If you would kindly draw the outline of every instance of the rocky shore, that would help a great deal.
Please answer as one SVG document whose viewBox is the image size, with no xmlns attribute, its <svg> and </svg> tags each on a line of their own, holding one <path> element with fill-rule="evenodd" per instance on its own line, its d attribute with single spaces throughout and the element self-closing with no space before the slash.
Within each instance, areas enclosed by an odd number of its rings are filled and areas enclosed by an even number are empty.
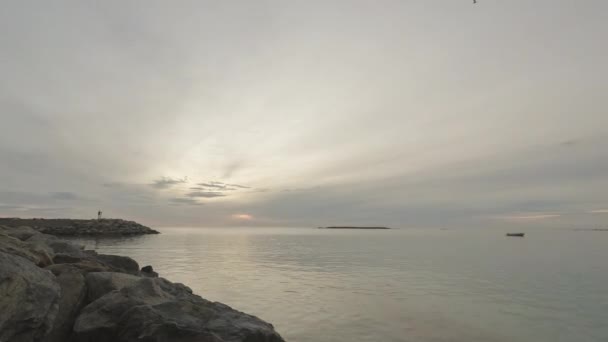
<svg viewBox="0 0 608 342">
<path fill-rule="evenodd" d="M 0 225 L 8 227 L 18 227 L 25 226 L 30 227 L 42 233 L 60 236 L 119 236 L 153 234 L 158 234 L 159 232 L 136 222 L 119 219 L 82 220 L 76 219 L 44 219 L 40 218 L 34 219 L 8 218 L 0 218 Z"/>
<path fill-rule="evenodd" d="M 272 325 L 258 318 L 235 310 L 221 303 L 208 301 L 196 295 L 185 285 L 171 282 L 158 276 L 151 266 L 140 268 L 136 261 L 128 257 L 99 254 L 26 226 L 16 227 L 0 226 L 0 341 L 9 342 L 124 342 L 139 341 L 164 342 L 284 342 Z"/>
</svg>

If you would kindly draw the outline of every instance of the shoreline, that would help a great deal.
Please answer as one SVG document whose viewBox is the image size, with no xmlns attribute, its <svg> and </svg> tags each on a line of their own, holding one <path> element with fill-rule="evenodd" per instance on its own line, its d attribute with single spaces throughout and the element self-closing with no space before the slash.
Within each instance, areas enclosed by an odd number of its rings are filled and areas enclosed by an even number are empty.
<svg viewBox="0 0 608 342">
<path fill-rule="evenodd" d="M 222 303 L 209 301 L 197 295 L 186 285 L 172 282 L 159 276 L 150 265 L 142 267 L 133 259 L 123 256 L 101 254 L 52 235 L 45 234 L 28 226 L 10 227 L 0 225 L 0 272 L 2 283 L 0 287 L 0 306 L 6 309 L 0 319 L 0 341 L 90 342 L 117 341 L 125 342 L 145 340 L 166 341 L 257 342 L 285 342 L 272 325 L 256 317 L 236 310 Z M 88 235 L 92 237 L 107 235 Z"/>
</svg>

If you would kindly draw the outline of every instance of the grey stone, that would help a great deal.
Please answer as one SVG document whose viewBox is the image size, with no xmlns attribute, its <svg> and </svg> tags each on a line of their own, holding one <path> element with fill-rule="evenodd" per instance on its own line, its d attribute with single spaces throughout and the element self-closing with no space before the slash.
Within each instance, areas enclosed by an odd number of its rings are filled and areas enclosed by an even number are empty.
<svg viewBox="0 0 608 342">
<path fill-rule="evenodd" d="M 31 243 L 37 243 L 46 245 L 50 247 L 54 254 L 62 254 L 76 256 L 84 256 L 84 247 L 79 245 L 74 244 L 60 239 L 54 236 L 46 234 L 37 234 L 29 238 L 26 242 Z"/>
<path fill-rule="evenodd" d="M 226 305 L 211 302 L 193 294 L 189 288 L 181 284 L 174 284 L 162 278 L 141 278 L 137 282 L 118 291 L 109 292 L 84 308 L 74 324 L 74 336 L 78 342 L 98 342 L 115 340 L 123 342 L 146 341 L 167 342 L 171 341 L 248 342 L 280 342 L 284 341 L 271 324 L 265 322 L 256 317 L 234 310 Z"/>
<path fill-rule="evenodd" d="M 119 272 L 129 273 L 135 275 L 139 274 L 139 266 L 137 262 L 131 258 L 123 256 L 111 255 L 98 254 L 94 259 L 104 264 Z"/>
<path fill-rule="evenodd" d="M 17 342 L 36 341 L 46 341 L 46 336 L 50 331 L 58 311 L 61 290 L 52 273 L 35 266 L 30 260 L 1 251 L 0 258 L 0 341 L 13 341 Z"/>
<path fill-rule="evenodd" d="M 77 262 L 71 263 L 61 263 L 48 266 L 45 268 L 56 274 L 62 273 L 65 269 L 77 269 L 83 274 L 94 272 L 107 272 L 111 271 L 111 268 L 105 265 L 100 263 L 93 260 L 88 260 L 84 259 Z"/>
<path fill-rule="evenodd" d="M 80 262 L 87 259 L 86 257 L 74 256 L 68 254 L 64 254 L 60 253 L 61 254 L 56 254 L 53 259 L 54 264 L 71 264 Z"/>
<path fill-rule="evenodd" d="M 39 232 L 27 226 L 21 226 L 19 227 L 2 227 L 5 231 L 7 235 L 11 236 L 18 239 L 22 241 L 24 241 L 28 239 L 34 235 L 40 234 Z"/>
<path fill-rule="evenodd" d="M 13 255 L 19 256 L 24 258 L 39 266 L 43 267 L 52 264 L 52 255 L 47 254 L 47 251 L 51 251 L 43 245 L 33 244 L 28 243 L 0 232 L 0 251 Z"/>
<path fill-rule="evenodd" d="M 88 288 L 88 293 L 87 298 L 88 302 L 92 302 L 106 294 L 112 291 L 115 291 L 131 285 L 138 281 L 140 277 L 128 274 L 112 272 L 98 272 L 96 273 L 91 273 L 86 276 L 86 281 Z"/>
<path fill-rule="evenodd" d="M 77 315 L 86 303 L 87 287 L 83 276 L 78 269 L 72 269 L 70 270 L 65 270 L 58 275 L 56 279 L 61 288 L 61 295 L 59 303 L 59 309 L 53 324 L 53 328 L 45 341 L 52 342 L 61 342 L 68 341 L 72 333 L 72 329 Z"/>
<path fill-rule="evenodd" d="M 141 275 L 147 277 L 158 277 L 159 275 L 158 273 L 154 271 L 152 266 L 148 265 L 149 266 L 143 266 L 140 272 Z"/>
<path fill-rule="evenodd" d="M 94 253 L 90 253 L 90 251 L 79 251 L 74 254 L 56 254 L 52 261 L 56 264 L 80 264 L 97 265 L 100 271 L 109 271 L 125 273 L 136 275 L 139 275 L 139 266 L 137 262 L 129 257 L 112 255 L 107 255 Z"/>
</svg>

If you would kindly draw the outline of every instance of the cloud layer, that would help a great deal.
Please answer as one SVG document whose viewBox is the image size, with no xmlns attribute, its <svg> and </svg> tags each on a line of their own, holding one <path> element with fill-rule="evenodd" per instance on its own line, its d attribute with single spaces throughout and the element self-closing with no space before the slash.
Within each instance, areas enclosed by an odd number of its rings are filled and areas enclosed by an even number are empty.
<svg viewBox="0 0 608 342">
<path fill-rule="evenodd" d="M 605 87 L 608 71 L 603 58 L 608 52 L 602 33 L 608 31 L 608 2 L 579 3 L 562 0 L 484 2 L 475 6 L 467 2 L 340 1 L 272 2 L 150 2 L 143 6 L 115 1 L 92 3 L 7 1 L 0 12 L 2 55 L 0 63 L 0 216 L 94 217 L 97 211 L 154 225 L 260 225 L 305 226 L 356 224 L 404 226 L 494 226 L 505 225 L 596 226 L 602 224 L 608 203 L 608 120 Z"/>
</svg>

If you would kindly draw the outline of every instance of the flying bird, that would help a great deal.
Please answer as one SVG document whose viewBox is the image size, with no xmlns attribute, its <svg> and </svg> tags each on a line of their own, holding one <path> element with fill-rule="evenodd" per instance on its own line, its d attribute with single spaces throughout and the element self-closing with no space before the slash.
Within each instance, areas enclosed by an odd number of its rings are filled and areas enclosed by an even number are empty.
<svg viewBox="0 0 608 342">
<path fill-rule="evenodd" d="M 473 3 L 476 4 L 477 2 L 477 0 L 473 0 Z"/>
</svg>

